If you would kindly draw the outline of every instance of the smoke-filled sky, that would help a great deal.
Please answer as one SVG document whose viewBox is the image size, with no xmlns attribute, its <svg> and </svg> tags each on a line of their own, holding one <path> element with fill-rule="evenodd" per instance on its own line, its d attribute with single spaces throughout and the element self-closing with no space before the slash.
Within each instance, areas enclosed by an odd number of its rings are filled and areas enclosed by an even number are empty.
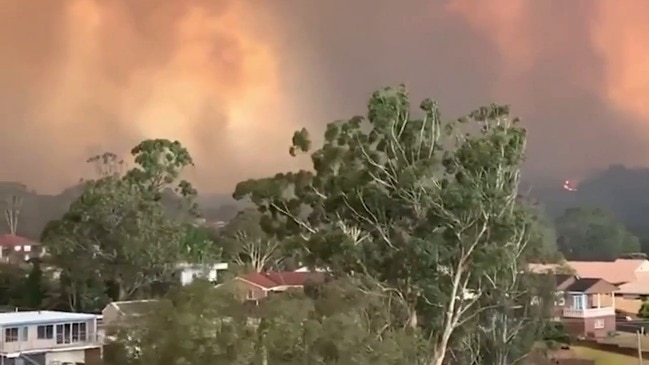
<svg viewBox="0 0 649 365">
<path fill-rule="evenodd" d="M 367 98 L 373 89 L 405 82 L 414 98 L 431 97 L 440 101 L 444 114 L 452 118 L 490 101 L 509 103 L 530 131 L 528 176 L 579 178 L 589 170 L 615 162 L 649 165 L 649 72 L 649 3 L 645 0 L 408 0 L 299 0 L 0 0 L 0 124 L 1 180 L 17 180 L 43 191 L 56 191 L 77 181 L 85 172 L 85 158 L 107 150 L 123 153 L 143 138 L 177 138 L 189 148 L 198 166 L 189 174 L 201 191 L 229 192 L 237 181 L 299 166 L 287 153 L 292 130 L 305 126 L 319 132 L 326 122 L 364 112 Z"/>
</svg>

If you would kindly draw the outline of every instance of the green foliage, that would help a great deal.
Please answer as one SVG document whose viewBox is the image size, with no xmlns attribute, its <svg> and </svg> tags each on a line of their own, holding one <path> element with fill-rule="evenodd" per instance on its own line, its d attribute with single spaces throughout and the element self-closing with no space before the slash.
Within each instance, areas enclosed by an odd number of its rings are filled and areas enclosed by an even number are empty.
<svg viewBox="0 0 649 365">
<path fill-rule="evenodd" d="M 44 300 L 45 300 L 48 292 L 42 270 L 40 260 L 34 259 L 32 262 L 32 268 L 24 283 L 24 297 L 23 306 L 32 309 L 38 309 L 42 308 Z"/>
<path fill-rule="evenodd" d="M 193 259 L 205 259 L 214 253 L 206 237 L 201 237 L 196 231 L 169 217 L 161 200 L 160 192 L 171 187 L 190 200 L 195 193 L 187 183 L 177 180 L 183 168 L 191 164 L 191 157 L 179 143 L 162 140 L 150 140 L 141 143 L 132 150 L 137 166 L 124 173 L 123 164 L 114 154 L 108 153 L 89 159 L 97 168 L 99 178 L 85 182 L 83 193 L 71 204 L 67 213 L 59 220 L 51 222 L 43 233 L 42 240 L 49 253 L 54 264 L 63 269 L 65 292 L 72 309 L 99 310 L 102 305 L 102 293 L 106 293 L 114 300 L 131 299 L 151 292 L 151 286 L 157 282 L 169 280 L 178 262 Z"/>
<path fill-rule="evenodd" d="M 442 122 L 437 104 L 429 99 L 419 105 L 424 118 L 414 119 L 405 89 L 401 88 L 385 89 L 373 94 L 369 103 L 367 118 L 356 117 L 328 125 L 322 146 L 311 153 L 313 170 L 278 174 L 270 178 L 244 181 L 237 185 L 234 198 L 251 200 L 263 215 L 261 222 L 265 231 L 281 240 L 292 240 L 301 261 L 311 266 L 330 268 L 337 275 L 362 275 L 376 282 L 405 303 L 408 314 L 399 321 L 391 322 L 391 326 L 419 328 L 430 336 L 434 355 L 433 364 L 441 364 L 451 349 L 451 343 L 462 343 L 455 338 L 474 313 L 482 311 L 478 299 L 488 298 L 487 291 L 513 287 L 524 289 L 516 278 L 525 267 L 526 253 L 542 240 L 530 241 L 533 217 L 517 200 L 519 168 L 524 157 L 525 133 L 510 116 L 508 107 L 495 105 L 483 107 L 456 121 Z M 294 134 L 291 154 L 310 151 L 311 144 L 307 130 Z M 468 292 L 476 293 L 475 297 L 464 296 Z"/>
<path fill-rule="evenodd" d="M 118 338 L 127 356 L 121 359 L 120 365 L 194 364 L 270 364 L 274 365 L 377 364 L 416 364 L 419 348 L 416 336 L 407 335 L 405 329 L 391 329 L 386 326 L 389 306 L 399 304 L 389 302 L 387 297 L 369 287 L 367 293 L 358 292 L 358 285 L 345 282 L 334 282 L 323 286 L 317 297 L 307 297 L 299 293 L 286 292 L 272 297 L 256 306 L 247 306 L 236 300 L 232 293 L 224 289 L 216 290 L 201 281 L 173 293 L 154 308 L 141 325 L 121 333 Z"/>
<path fill-rule="evenodd" d="M 185 257 L 187 261 L 194 263 L 201 263 L 212 264 L 220 261 L 222 254 L 222 247 L 218 246 L 214 241 L 213 234 L 207 227 L 191 224 L 185 224 L 183 234 L 182 245 L 184 252 L 183 256 Z"/>
<path fill-rule="evenodd" d="M 188 150 L 177 141 L 171 141 L 164 139 L 144 140 L 132 149 L 131 153 L 134 157 L 135 162 L 137 166 L 127 173 L 126 178 L 144 190 L 154 195 L 158 194 L 164 189 L 171 187 L 175 192 L 184 197 L 196 197 L 196 191 L 188 181 L 184 180 L 179 180 L 182 170 L 187 167 L 193 166 L 193 160 Z"/>
<path fill-rule="evenodd" d="M 578 260 L 614 260 L 622 254 L 640 252 L 640 244 L 638 238 L 632 234 L 611 214 L 599 208 L 580 207 L 567 209 L 564 214 L 556 219 L 556 228 L 558 236 L 558 246 L 560 250 L 567 259 Z"/>
<path fill-rule="evenodd" d="M 526 253 L 530 261 L 540 263 L 559 263 L 563 258 L 558 249 L 557 242 L 557 236 L 553 222 L 549 221 L 539 206 L 523 202 L 529 209 L 529 213 L 533 222 L 530 226 L 529 238 L 531 243 Z"/>
<path fill-rule="evenodd" d="M 649 318 L 649 300 L 644 300 L 638 312 L 638 316 L 641 318 Z"/>
<path fill-rule="evenodd" d="M 549 345 L 548 347 L 552 348 L 556 348 L 559 344 L 570 344 L 571 340 L 570 336 L 562 322 L 550 322 L 545 327 L 543 331 L 543 339 L 545 343 Z"/>
<path fill-rule="evenodd" d="M 15 265 L 11 263 L 0 263 L 0 306 L 7 306 L 11 307 L 16 306 L 20 307 L 25 296 L 23 286 L 28 275 L 29 271 L 24 267 Z"/>
</svg>

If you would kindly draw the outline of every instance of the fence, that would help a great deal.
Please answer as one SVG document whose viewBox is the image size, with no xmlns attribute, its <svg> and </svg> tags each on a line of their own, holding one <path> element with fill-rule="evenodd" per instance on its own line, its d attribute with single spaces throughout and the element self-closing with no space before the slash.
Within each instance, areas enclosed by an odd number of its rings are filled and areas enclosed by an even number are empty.
<svg viewBox="0 0 649 365">
<path fill-rule="evenodd" d="M 631 333 L 635 333 L 639 331 L 643 332 L 649 334 L 649 322 L 645 320 L 637 320 L 635 321 L 617 321 L 616 326 L 617 331 Z"/>
</svg>

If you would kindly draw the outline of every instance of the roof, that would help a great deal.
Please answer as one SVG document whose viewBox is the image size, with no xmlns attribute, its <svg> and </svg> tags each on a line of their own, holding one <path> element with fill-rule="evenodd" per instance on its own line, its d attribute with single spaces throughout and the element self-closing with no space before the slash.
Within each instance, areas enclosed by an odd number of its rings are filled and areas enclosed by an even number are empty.
<svg viewBox="0 0 649 365">
<path fill-rule="evenodd" d="M 577 274 L 583 278 L 601 278 L 609 282 L 614 284 L 630 282 L 636 280 L 636 271 L 641 265 L 647 261 L 642 259 L 618 259 L 614 261 L 568 261 L 567 264 L 574 269 Z"/>
<path fill-rule="evenodd" d="M 37 245 L 40 244 L 32 240 L 25 237 L 14 235 L 16 234 L 0 234 L 0 247 L 5 247 L 12 248 L 16 246 L 31 245 Z"/>
<path fill-rule="evenodd" d="M 576 279 L 573 283 L 566 287 L 565 291 L 580 292 L 584 292 L 586 291 L 596 284 L 602 280 L 598 278 L 578 278 L 580 279 Z"/>
<path fill-rule="evenodd" d="M 617 287 L 610 283 L 605 280 L 598 278 L 578 278 L 573 282 L 571 283 L 563 290 L 569 292 L 592 293 L 602 293 L 607 292 L 609 293 L 617 290 Z"/>
<path fill-rule="evenodd" d="M 616 292 L 623 294 L 648 295 L 649 295 L 649 273 L 645 272 L 641 272 L 636 275 L 636 280 L 619 285 L 619 290 Z"/>
<path fill-rule="evenodd" d="M 619 286 L 617 293 L 624 294 L 647 295 L 649 295 L 649 282 L 645 281 L 633 281 L 635 282 L 630 282 Z"/>
<path fill-rule="evenodd" d="M 25 324 L 54 323 L 59 322 L 82 321 L 93 319 L 95 319 L 99 316 L 93 314 L 81 313 L 50 311 L 24 311 L 22 312 L 12 312 L 0 313 L 0 326 L 10 325 Z"/>
<path fill-rule="evenodd" d="M 554 274 L 555 281 L 555 285 L 556 287 L 560 287 L 567 281 L 571 279 L 576 278 L 575 275 L 563 274 Z"/>
<path fill-rule="evenodd" d="M 139 315 L 150 310 L 153 303 L 158 302 L 155 300 L 135 300 L 131 301 L 119 301 L 110 303 L 109 306 L 115 307 L 121 314 L 128 315 Z"/>
<path fill-rule="evenodd" d="M 240 279 L 265 289 L 271 289 L 282 286 L 304 286 L 309 280 L 322 281 L 324 277 L 322 273 L 302 272 L 275 272 L 273 273 L 251 273 L 238 277 Z"/>
</svg>

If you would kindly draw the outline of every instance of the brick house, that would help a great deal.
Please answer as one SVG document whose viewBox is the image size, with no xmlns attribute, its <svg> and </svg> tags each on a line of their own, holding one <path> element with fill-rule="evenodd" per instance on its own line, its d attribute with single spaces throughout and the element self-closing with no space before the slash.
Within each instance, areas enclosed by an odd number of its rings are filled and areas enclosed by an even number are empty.
<svg viewBox="0 0 649 365">
<path fill-rule="evenodd" d="M 258 301 L 267 297 L 272 293 L 283 292 L 290 289 L 303 289 L 306 284 L 323 282 L 325 277 L 324 273 L 316 272 L 274 272 L 270 273 L 251 273 L 240 276 L 233 279 L 232 283 L 243 298 L 250 301 Z"/>
<path fill-rule="evenodd" d="M 603 279 L 597 278 L 583 278 L 573 275 L 565 275 L 555 274 L 556 293 L 555 306 L 554 310 L 555 318 L 563 322 L 568 332 L 575 336 L 586 337 L 605 337 L 616 330 L 615 297 L 616 286 Z"/>
</svg>

